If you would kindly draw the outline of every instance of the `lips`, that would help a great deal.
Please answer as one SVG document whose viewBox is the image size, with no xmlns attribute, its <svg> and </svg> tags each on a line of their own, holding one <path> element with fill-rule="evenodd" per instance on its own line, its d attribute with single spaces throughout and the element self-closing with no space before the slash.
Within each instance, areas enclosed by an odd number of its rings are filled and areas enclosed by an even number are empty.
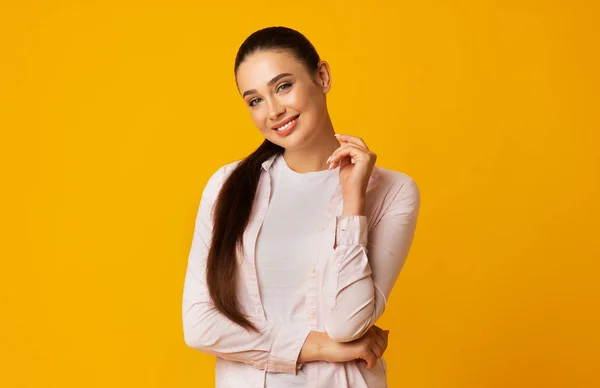
<svg viewBox="0 0 600 388">
<path fill-rule="evenodd" d="M 285 125 L 290 122 L 299 117 L 299 115 L 295 115 L 295 116 L 290 117 L 273 126 L 272 127 L 273 130 L 276 130 L 281 127 Z"/>
</svg>

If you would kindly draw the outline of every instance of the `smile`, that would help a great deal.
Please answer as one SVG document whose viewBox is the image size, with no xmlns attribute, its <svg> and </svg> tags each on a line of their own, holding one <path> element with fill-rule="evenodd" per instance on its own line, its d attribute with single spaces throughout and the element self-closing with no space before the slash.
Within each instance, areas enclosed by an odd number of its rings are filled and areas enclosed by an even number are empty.
<svg viewBox="0 0 600 388">
<path fill-rule="evenodd" d="M 274 126 L 272 129 L 279 131 L 284 131 L 293 125 L 294 125 L 298 118 L 300 116 L 298 115 L 281 125 L 279 126 Z"/>
<path fill-rule="evenodd" d="M 286 120 L 282 124 L 278 124 L 278 126 L 276 126 L 272 127 L 276 134 L 282 137 L 285 137 L 292 133 L 297 125 L 298 121 L 299 115 L 298 115 L 294 117 Z"/>
</svg>

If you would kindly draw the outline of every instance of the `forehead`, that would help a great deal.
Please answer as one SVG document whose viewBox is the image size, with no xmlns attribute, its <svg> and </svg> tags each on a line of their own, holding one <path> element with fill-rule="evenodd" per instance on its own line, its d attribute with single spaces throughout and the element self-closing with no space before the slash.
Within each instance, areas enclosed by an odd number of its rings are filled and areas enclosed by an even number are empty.
<svg viewBox="0 0 600 388">
<path fill-rule="evenodd" d="M 240 65 L 237 72 L 237 83 L 240 90 L 257 89 L 264 86 L 274 77 L 282 73 L 291 73 L 298 77 L 307 72 L 303 64 L 286 51 L 271 51 L 259 51 L 248 56 Z"/>
</svg>

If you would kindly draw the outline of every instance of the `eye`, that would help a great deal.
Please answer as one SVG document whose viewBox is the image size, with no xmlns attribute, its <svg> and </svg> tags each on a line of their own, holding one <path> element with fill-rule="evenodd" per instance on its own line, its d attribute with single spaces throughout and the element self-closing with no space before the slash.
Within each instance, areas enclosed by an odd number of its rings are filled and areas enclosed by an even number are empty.
<svg viewBox="0 0 600 388">
<path fill-rule="evenodd" d="M 252 107 L 253 106 L 254 106 L 259 102 L 260 102 L 261 99 L 259 98 L 255 98 L 251 100 L 248 105 Z"/>
<path fill-rule="evenodd" d="M 280 91 L 289 89 L 292 85 L 290 82 L 287 82 L 280 84 L 277 89 L 277 91 Z"/>
</svg>

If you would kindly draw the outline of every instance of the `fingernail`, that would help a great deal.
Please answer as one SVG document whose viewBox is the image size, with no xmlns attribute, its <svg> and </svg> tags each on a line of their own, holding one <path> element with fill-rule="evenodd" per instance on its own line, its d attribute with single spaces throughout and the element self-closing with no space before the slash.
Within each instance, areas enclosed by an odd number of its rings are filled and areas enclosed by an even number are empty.
<svg viewBox="0 0 600 388">
<path fill-rule="evenodd" d="M 326 163 L 330 163 L 329 162 L 331 158 L 331 156 L 327 159 Z"/>
<path fill-rule="evenodd" d="M 329 171 L 331 169 L 332 163 L 330 163 L 328 169 Z"/>
<path fill-rule="evenodd" d="M 336 137 L 340 135 L 341 134 L 334 134 L 335 137 L 336 135 Z"/>
</svg>

